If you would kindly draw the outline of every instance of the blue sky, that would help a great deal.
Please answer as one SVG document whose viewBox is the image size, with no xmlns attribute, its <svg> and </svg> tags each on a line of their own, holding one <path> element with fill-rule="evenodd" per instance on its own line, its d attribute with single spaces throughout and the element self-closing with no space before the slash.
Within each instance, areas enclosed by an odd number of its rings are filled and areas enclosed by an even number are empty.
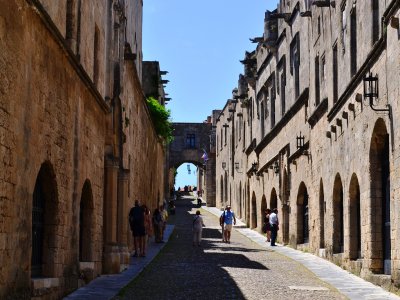
<svg viewBox="0 0 400 300">
<path fill-rule="evenodd" d="M 203 122 L 213 109 L 220 109 L 224 107 L 226 100 L 230 98 L 232 89 L 237 86 L 238 75 L 243 72 L 243 65 L 238 61 L 244 58 L 245 51 L 251 51 L 255 49 L 255 44 L 250 43 L 249 38 L 263 35 L 264 14 L 267 9 L 271 10 L 276 9 L 277 0 L 205 0 L 201 1 L 183 0 L 145 0 L 143 8 L 143 52 L 144 60 L 158 60 L 162 70 L 170 71 L 164 78 L 170 80 L 166 87 L 166 91 L 172 99 L 167 106 L 171 111 L 173 122 Z"/>
<path fill-rule="evenodd" d="M 244 58 L 245 51 L 253 51 L 256 45 L 250 42 L 249 38 L 262 36 L 264 25 L 264 14 L 267 9 L 272 10 L 276 8 L 277 0 L 205 0 L 201 1 L 183 0 L 145 0 L 143 10 L 143 52 L 144 60 L 159 61 L 161 69 L 170 72 L 163 78 L 171 81 L 167 84 L 166 91 L 172 99 L 167 106 L 171 113 L 173 122 L 201 122 L 206 119 L 213 109 L 223 109 L 227 99 L 231 98 L 232 89 L 237 86 L 239 74 L 243 72 L 243 65 L 238 61 Z M 191 176 L 187 171 L 187 164 L 183 164 L 178 170 L 176 186 L 195 185 L 197 173 L 194 175 L 195 166 L 191 165 Z"/>
</svg>

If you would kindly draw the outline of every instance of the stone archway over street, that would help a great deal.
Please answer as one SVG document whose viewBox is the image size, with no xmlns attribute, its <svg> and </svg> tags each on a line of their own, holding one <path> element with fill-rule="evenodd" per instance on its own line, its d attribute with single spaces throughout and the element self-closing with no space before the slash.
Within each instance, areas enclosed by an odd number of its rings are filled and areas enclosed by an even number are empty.
<svg viewBox="0 0 400 300">
<path fill-rule="evenodd" d="M 211 122 L 206 122 L 204 123 L 173 123 L 174 133 L 174 139 L 169 148 L 169 171 L 173 168 L 177 169 L 182 163 L 192 163 L 199 168 L 197 183 L 199 189 L 203 190 L 202 198 L 205 200 L 208 206 L 215 206 L 216 192 L 215 179 L 216 181 L 215 160 L 215 143 L 213 142 L 215 134 L 213 131 Z M 171 190 L 172 186 L 168 188 Z"/>
</svg>

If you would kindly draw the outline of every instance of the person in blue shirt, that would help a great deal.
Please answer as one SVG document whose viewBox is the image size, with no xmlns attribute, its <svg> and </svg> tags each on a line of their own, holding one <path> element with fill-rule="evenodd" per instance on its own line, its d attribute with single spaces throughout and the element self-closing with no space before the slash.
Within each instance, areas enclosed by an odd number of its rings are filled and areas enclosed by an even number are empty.
<svg viewBox="0 0 400 300">
<path fill-rule="evenodd" d="M 232 228 L 232 224 L 235 225 L 236 225 L 236 223 L 235 214 L 231 211 L 231 207 L 229 205 L 225 208 L 227 209 L 222 213 L 221 218 L 222 223 L 223 221 L 224 227 L 224 241 L 228 243 L 230 243 L 230 239 Z"/>
</svg>

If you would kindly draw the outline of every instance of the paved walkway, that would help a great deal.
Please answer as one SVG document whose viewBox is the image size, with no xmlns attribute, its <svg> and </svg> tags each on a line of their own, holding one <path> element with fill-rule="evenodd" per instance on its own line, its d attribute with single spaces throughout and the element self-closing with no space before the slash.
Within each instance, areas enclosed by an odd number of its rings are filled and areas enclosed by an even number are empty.
<svg viewBox="0 0 400 300">
<path fill-rule="evenodd" d="M 101 276 L 64 299 L 67 299 L 173 299 L 246 299 L 344 299 L 332 287 L 350 299 L 360 300 L 385 299 L 400 299 L 395 295 L 358 277 L 319 257 L 283 246 L 270 247 L 264 236 L 247 228 L 239 219 L 232 235 L 231 244 L 222 243 L 217 217 L 222 213 L 218 208 L 201 206 L 205 210 L 204 217 L 207 226 L 203 232 L 203 247 L 198 249 L 191 246 L 191 237 L 190 224 L 193 212 L 198 208 L 185 198 L 177 208 L 178 217 L 171 218 L 174 225 L 168 225 L 165 236 L 167 241 L 176 227 L 168 246 L 157 256 L 165 244 L 151 243 L 146 258 L 132 258 L 130 267 L 120 274 Z M 124 288 L 122 295 L 115 297 L 122 288 Z M 309 274 L 303 266 L 311 271 Z M 144 268 L 152 261 L 148 268 Z"/>
<path fill-rule="evenodd" d="M 143 270 L 156 256 L 165 245 L 166 243 L 159 244 L 151 241 L 147 250 L 146 257 L 131 257 L 131 261 L 128 269 L 119 274 L 109 275 L 103 275 L 90 282 L 89 284 L 81 288 L 64 298 L 68 300 L 105 300 L 112 299 L 124 287 L 132 280 L 143 271 Z M 164 235 L 164 240 L 168 241 L 173 231 L 174 227 L 173 225 L 167 225 Z"/>
<path fill-rule="evenodd" d="M 266 240 L 264 236 L 248 228 L 237 228 L 237 231 L 244 235 L 262 247 L 284 255 L 300 263 L 314 273 L 317 277 L 333 286 L 339 291 L 350 299 L 358 300 L 365 299 L 365 300 L 372 299 L 400 299 L 399 297 L 387 291 L 382 288 L 360 278 L 328 261 L 317 256 L 287 247 L 283 246 L 272 247 L 264 241 Z M 217 208 L 213 207 L 204 207 L 204 209 L 217 216 L 221 216 L 221 211 Z M 243 223 L 238 219 L 237 225 L 239 227 L 243 227 Z"/>
</svg>

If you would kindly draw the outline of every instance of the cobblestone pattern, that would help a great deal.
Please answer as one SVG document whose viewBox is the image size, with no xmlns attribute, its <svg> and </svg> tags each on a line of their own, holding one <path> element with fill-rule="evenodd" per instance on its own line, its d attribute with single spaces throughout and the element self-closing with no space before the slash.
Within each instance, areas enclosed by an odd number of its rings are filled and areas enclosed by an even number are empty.
<svg viewBox="0 0 400 300">
<path fill-rule="evenodd" d="M 217 218 L 208 212 L 202 210 L 206 226 L 203 232 L 203 240 L 202 247 L 193 247 L 191 230 L 192 216 L 196 209 L 194 205 L 188 198 L 182 200 L 177 202 L 177 215 L 171 217 L 171 222 L 175 225 L 175 229 L 168 244 L 159 255 L 116 299 L 280 299 L 346 299 L 342 295 L 328 285 L 317 278 L 309 271 L 300 264 L 288 258 L 270 250 L 266 250 L 238 232 L 233 231 L 230 245 L 221 242 L 221 233 Z"/>
</svg>

